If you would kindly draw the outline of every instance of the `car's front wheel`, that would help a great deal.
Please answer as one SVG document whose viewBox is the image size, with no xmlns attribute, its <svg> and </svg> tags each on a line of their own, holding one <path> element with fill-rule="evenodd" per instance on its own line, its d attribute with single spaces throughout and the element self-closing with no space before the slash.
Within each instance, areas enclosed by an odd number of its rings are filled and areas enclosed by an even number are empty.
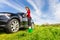
<svg viewBox="0 0 60 40">
<path fill-rule="evenodd" d="M 16 19 L 12 19 L 12 20 L 8 22 L 6 29 L 6 32 L 13 33 L 18 31 L 19 29 L 19 21 Z"/>
</svg>

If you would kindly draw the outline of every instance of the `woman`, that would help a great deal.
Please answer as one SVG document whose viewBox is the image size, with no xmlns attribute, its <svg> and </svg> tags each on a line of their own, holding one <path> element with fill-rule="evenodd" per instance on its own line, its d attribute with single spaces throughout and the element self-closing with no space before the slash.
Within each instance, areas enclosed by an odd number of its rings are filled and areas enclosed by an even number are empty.
<svg viewBox="0 0 60 40">
<path fill-rule="evenodd" d="M 30 12 L 31 14 L 29 7 L 25 7 L 25 8 L 27 12 L 26 14 L 28 19 L 28 27 L 31 27 L 31 17 Z"/>
</svg>

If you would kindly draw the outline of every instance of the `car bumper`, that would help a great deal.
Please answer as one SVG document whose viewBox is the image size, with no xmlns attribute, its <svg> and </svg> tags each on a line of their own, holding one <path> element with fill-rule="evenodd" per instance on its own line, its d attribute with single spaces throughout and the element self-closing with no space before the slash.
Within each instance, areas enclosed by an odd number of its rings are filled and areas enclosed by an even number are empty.
<svg viewBox="0 0 60 40">
<path fill-rule="evenodd" d="M 0 20 L 0 27 L 5 27 L 7 23 L 5 20 Z"/>
<path fill-rule="evenodd" d="M 2 15 L 0 18 L 0 27 L 5 27 L 7 25 L 9 18 L 8 19 L 5 15 L 4 18 Z"/>
</svg>

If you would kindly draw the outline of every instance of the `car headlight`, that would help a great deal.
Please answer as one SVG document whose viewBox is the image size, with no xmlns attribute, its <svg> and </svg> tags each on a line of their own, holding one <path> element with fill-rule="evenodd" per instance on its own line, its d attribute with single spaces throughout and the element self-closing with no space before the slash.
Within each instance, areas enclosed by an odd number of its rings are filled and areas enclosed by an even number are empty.
<svg viewBox="0 0 60 40">
<path fill-rule="evenodd" d="M 2 14 L 4 13 L 0 14 L 0 16 L 4 15 L 5 16 L 10 16 L 12 14 Z"/>
</svg>

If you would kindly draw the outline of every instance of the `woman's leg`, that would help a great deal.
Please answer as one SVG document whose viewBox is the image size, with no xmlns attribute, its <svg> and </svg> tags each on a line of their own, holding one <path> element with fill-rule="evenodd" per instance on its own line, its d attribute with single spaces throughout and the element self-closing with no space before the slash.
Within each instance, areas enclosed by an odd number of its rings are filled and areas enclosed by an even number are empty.
<svg viewBox="0 0 60 40">
<path fill-rule="evenodd" d="M 31 18 L 28 18 L 28 27 L 31 27 Z"/>
</svg>

